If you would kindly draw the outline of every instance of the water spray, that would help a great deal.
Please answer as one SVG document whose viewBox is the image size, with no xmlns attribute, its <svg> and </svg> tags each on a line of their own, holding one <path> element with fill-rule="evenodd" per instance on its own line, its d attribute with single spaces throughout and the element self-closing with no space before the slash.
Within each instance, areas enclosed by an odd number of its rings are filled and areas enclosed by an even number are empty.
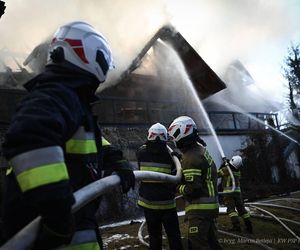
<svg viewBox="0 0 300 250">
<path fill-rule="evenodd" d="M 209 127 L 209 129 L 211 132 L 216 143 L 220 153 L 223 161 L 230 175 L 232 182 L 232 188 L 230 191 L 224 192 L 219 192 L 219 194 L 228 194 L 234 192 L 236 186 L 234 177 L 226 156 L 225 155 L 221 145 L 219 141 L 215 131 L 211 122 L 205 109 L 196 92 L 193 86 L 191 81 L 189 79 L 188 83 L 191 90 L 202 113 L 204 116 L 205 120 Z"/>
<path fill-rule="evenodd" d="M 224 100 L 222 104 L 227 107 L 245 115 L 259 123 L 265 126 L 266 126 L 277 133 L 285 137 L 291 141 L 295 143 L 300 146 L 300 143 L 296 140 L 287 135 L 279 130 L 275 129 L 274 127 L 268 124 L 264 123 L 265 122 L 256 117 L 244 111 L 244 110 L 237 106 Z"/>
<path fill-rule="evenodd" d="M 211 133 L 212 134 L 218 149 L 221 155 L 223 161 L 230 175 L 232 182 L 232 188 L 230 191 L 226 192 L 219 192 L 219 194 L 228 194 L 234 192 L 236 186 L 234 177 L 232 171 L 230 167 L 226 156 L 225 155 L 214 128 L 203 105 L 199 97 L 198 96 L 196 91 L 192 83 L 184 69 L 183 67 L 182 71 L 184 71 L 182 73 L 185 77 L 186 82 L 192 93 L 200 110 L 203 115 Z"/>
</svg>

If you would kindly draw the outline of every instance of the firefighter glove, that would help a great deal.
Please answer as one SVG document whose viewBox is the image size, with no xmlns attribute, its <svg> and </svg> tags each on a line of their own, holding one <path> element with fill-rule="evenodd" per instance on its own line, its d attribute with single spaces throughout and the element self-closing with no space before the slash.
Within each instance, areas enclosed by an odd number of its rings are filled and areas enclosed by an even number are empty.
<svg viewBox="0 0 300 250">
<path fill-rule="evenodd" d="M 230 160 L 226 157 L 224 157 L 222 158 L 223 162 L 220 167 L 226 167 L 226 165 L 230 163 Z"/>
<path fill-rule="evenodd" d="M 116 173 L 120 178 L 120 183 L 122 188 L 122 192 L 125 193 L 127 193 L 130 189 L 130 188 L 134 189 L 135 185 L 135 176 L 132 170 L 130 169 L 123 169 L 116 171 Z"/>
<path fill-rule="evenodd" d="M 180 162 L 182 159 L 182 154 L 178 152 L 174 151 L 172 153 L 171 151 L 171 156 L 176 156 L 179 160 Z"/>
<path fill-rule="evenodd" d="M 205 147 L 207 146 L 206 142 L 200 137 L 199 138 L 198 136 L 197 141 Z"/>
</svg>

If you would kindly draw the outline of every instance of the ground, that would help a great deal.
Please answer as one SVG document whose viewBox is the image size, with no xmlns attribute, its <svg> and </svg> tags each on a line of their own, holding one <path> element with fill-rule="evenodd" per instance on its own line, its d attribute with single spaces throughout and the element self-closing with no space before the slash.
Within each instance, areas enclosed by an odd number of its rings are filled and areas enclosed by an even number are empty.
<svg viewBox="0 0 300 250">
<path fill-rule="evenodd" d="M 262 243 L 274 249 L 300 249 L 300 240 L 298 240 L 281 225 L 276 221 L 257 218 L 252 218 L 254 230 L 253 234 L 246 233 L 244 229 L 241 233 L 237 233 L 241 236 L 236 238 L 219 232 L 219 240 L 224 249 L 237 250 L 243 249 L 244 250 L 250 250 L 263 249 L 262 247 L 251 243 L 260 241 Z M 101 232 L 106 250 L 127 249 L 147 250 L 148 248 L 140 243 L 138 237 L 138 231 L 141 225 L 141 221 L 137 220 L 122 226 L 101 229 Z M 264 206 L 258 206 L 274 214 L 279 217 L 283 217 L 294 221 L 300 223 L 300 211 L 296 211 L 280 208 L 272 208 Z M 273 201 L 272 203 L 296 208 L 300 209 L 300 193 L 282 197 L 272 197 L 272 199 L 284 198 L 284 201 Z M 228 231 L 231 225 L 227 215 L 220 215 L 217 220 L 218 229 L 222 231 Z M 184 249 L 187 249 L 187 243 L 186 239 L 187 225 L 184 221 L 184 217 L 179 217 L 180 222 Z M 298 237 L 300 234 L 300 224 L 297 225 L 285 222 L 287 226 L 291 228 Z M 144 226 L 143 234 L 147 243 L 147 230 Z M 167 241 L 164 236 L 164 249 L 168 249 L 167 245 Z M 262 214 L 260 211 L 250 210 L 258 214 Z M 295 200 L 288 200 L 288 198 L 292 198 Z"/>
</svg>

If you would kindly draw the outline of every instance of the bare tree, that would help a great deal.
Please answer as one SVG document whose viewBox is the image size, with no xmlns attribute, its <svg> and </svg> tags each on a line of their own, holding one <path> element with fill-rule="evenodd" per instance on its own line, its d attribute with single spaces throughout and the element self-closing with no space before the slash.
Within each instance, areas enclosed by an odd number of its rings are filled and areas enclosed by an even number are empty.
<svg viewBox="0 0 300 250">
<path fill-rule="evenodd" d="M 289 96 L 290 109 L 296 109 L 296 105 L 294 101 L 294 94 L 300 94 L 300 47 L 299 49 L 300 44 L 296 45 L 291 44 L 291 45 L 288 49 L 288 54 L 286 58 L 285 59 L 285 64 L 283 68 L 284 72 L 284 77 L 288 80 Z"/>
<path fill-rule="evenodd" d="M 5 12 L 6 6 L 5 7 L 5 2 L 4 1 L 0 1 L 0 19 L 1 17 Z"/>
</svg>

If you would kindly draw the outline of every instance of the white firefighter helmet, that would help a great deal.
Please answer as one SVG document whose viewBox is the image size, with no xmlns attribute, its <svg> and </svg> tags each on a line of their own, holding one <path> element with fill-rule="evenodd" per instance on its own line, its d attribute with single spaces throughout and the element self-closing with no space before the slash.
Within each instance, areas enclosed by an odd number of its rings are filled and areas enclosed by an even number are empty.
<svg viewBox="0 0 300 250">
<path fill-rule="evenodd" d="M 230 163 L 235 169 L 239 169 L 240 168 L 242 164 L 242 160 L 241 156 L 237 155 L 235 156 L 233 156 L 230 161 Z"/>
<path fill-rule="evenodd" d="M 162 124 L 158 123 L 156 123 L 150 127 L 148 131 L 148 135 L 147 139 L 150 141 L 154 141 L 158 139 L 161 141 L 167 141 L 167 129 Z"/>
<path fill-rule="evenodd" d="M 87 23 L 79 21 L 75 21 L 62 26 L 55 33 L 49 48 L 48 59 L 48 64 L 53 62 L 51 58 L 51 54 L 58 48 L 61 47 L 63 50 L 64 59 L 69 62 L 86 71 L 94 75 L 100 82 L 104 82 L 106 80 L 107 72 L 110 68 L 111 70 L 114 66 L 111 51 L 107 41 L 102 34 L 95 30 L 92 26 Z"/>
<path fill-rule="evenodd" d="M 177 118 L 171 123 L 171 124 L 168 129 L 168 131 L 170 138 L 177 144 L 181 140 L 188 137 L 189 136 L 194 134 L 197 129 L 197 127 L 193 119 L 187 116 L 181 116 Z"/>
</svg>

